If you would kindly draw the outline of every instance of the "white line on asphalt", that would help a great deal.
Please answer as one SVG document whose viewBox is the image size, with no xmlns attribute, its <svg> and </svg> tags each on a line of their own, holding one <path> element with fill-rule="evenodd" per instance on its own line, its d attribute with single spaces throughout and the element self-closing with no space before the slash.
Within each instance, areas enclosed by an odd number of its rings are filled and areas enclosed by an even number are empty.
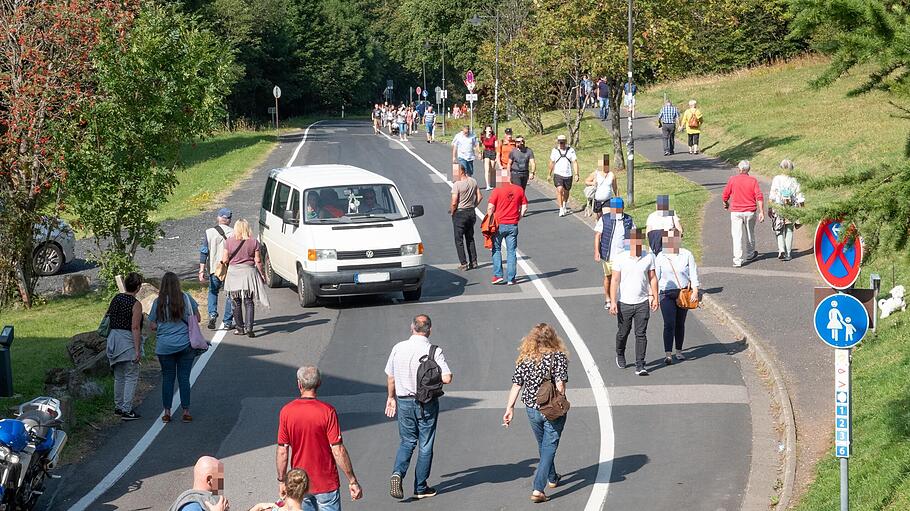
<svg viewBox="0 0 910 511">
<path fill-rule="evenodd" d="M 303 138 L 298 145 L 293 153 L 291 157 L 285 167 L 291 167 L 296 159 L 301 149 L 304 145 L 307 140 L 309 131 L 312 127 L 321 122 L 323 122 L 320 120 L 311 124 L 305 129 Z"/>
<path fill-rule="evenodd" d="M 148 430 L 123 459 L 87 494 L 72 506 L 68 511 L 84 511 L 114 485 L 133 466 L 149 447 L 165 426 L 158 415 Z M 190 380 L 190 386 L 192 387 L 222 341 L 228 330 L 221 329 L 213 336 L 211 347 L 197 360 L 192 369 Z M 179 391 L 175 390 L 172 410 L 176 410 L 180 405 Z"/>
<path fill-rule="evenodd" d="M 94 488 L 71 507 L 68 511 L 84 511 L 114 485 L 140 458 L 163 429 L 164 425 L 159 416 L 139 441 L 127 454 Z M 213 336 L 211 348 L 197 360 L 192 369 L 190 383 L 192 387 L 226 334 L 227 330 L 220 330 Z M 305 130 L 303 138 L 294 151 L 286 166 L 291 167 L 308 138 L 309 130 L 322 120 L 310 124 Z M 179 394 L 176 390 L 172 410 L 177 409 L 180 405 Z"/>
<path fill-rule="evenodd" d="M 598 410 L 600 429 L 600 447 L 598 468 L 593 488 L 584 511 L 598 511 L 603 509 L 608 491 L 612 470 L 614 454 L 614 436 L 612 412 L 608 393 L 596 363 L 582 338 L 572 322 L 544 284 L 533 265 L 525 259 L 521 251 L 517 251 L 519 265 L 530 279 L 562 327 L 578 355 L 588 377 Z M 444 174 L 440 172 L 404 144 L 381 132 L 389 140 L 398 143 L 410 154 L 427 168 L 437 175 L 451 188 L 452 184 Z M 477 208 L 476 213 L 480 219 L 485 215 Z"/>
</svg>

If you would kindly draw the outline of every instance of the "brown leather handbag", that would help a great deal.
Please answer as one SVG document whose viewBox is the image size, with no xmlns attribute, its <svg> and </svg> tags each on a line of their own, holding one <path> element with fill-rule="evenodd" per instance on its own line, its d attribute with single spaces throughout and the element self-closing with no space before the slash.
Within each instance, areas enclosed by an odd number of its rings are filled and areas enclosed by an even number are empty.
<svg viewBox="0 0 910 511">
<path fill-rule="evenodd" d="M 551 421 L 556 420 L 566 415 L 570 408 L 570 404 L 565 395 L 559 392 L 553 380 L 551 371 L 550 378 L 542 382 L 537 391 L 536 402 L 539 406 L 539 411 L 547 420 Z"/>
<path fill-rule="evenodd" d="M 686 288 L 681 288 L 677 273 L 671 261 L 667 258 L 670 265 L 673 270 L 677 285 L 680 289 L 676 301 L 677 306 L 684 309 L 697 309 L 700 305 L 700 301 L 698 296 L 688 284 Z"/>
</svg>

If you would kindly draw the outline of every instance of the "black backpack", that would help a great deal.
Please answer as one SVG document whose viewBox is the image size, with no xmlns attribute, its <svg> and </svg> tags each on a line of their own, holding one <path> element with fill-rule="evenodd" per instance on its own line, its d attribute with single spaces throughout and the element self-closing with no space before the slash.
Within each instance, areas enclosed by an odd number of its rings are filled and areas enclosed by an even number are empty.
<svg viewBox="0 0 910 511">
<path fill-rule="evenodd" d="M 441 369 L 435 360 L 435 354 L 437 349 L 437 345 L 431 345 L 428 355 L 421 357 L 417 372 L 417 389 L 415 399 L 419 404 L 427 404 L 431 402 L 444 394 Z"/>
</svg>

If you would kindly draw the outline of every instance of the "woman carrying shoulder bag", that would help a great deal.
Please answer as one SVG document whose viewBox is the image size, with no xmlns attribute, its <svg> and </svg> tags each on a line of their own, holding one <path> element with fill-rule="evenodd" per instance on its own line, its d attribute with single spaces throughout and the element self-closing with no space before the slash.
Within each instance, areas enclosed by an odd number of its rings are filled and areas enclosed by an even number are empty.
<svg viewBox="0 0 910 511">
<path fill-rule="evenodd" d="M 158 298 L 153 302 L 149 316 L 150 326 L 156 333 L 156 351 L 161 367 L 162 384 L 163 422 L 170 422 L 175 378 L 178 384 L 181 404 L 183 411 L 182 422 L 189 422 L 193 420 L 189 412 L 190 402 L 190 375 L 196 354 L 190 343 L 190 321 L 194 321 L 198 324 L 200 316 L 197 302 L 189 295 L 182 291 L 180 281 L 174 272 L 166 272 L 162 278 Z"/>
<path fill-rule="evenodd" d="M 675 340 L 675 358 L 679 361 L 686 359 L 682 352 L 688 308 L 680 304 L 680 293 L 694 298 L 694 302 L 687 301 L 689 308 L 697 304 L 699 282 L 696 263 L 691 252 L 681 246 L 681 234 L 676 228 L 665 232 L 662 240 L 663 248 L 655 259 L 655 272 L 658 280 L 659 296 L 659 305 L 664 323 L 663 337 L 665 350 L 665 363 L 670 366 L 673 362 L 673 349 Z"/>
<path fill-rule="evenodd" d="M 546 487 L 557 488 L 560 478 L 555 469 L 555 456 L 566 420 L 565 414 L 551 420 L 547 419 L 541 411 L 538 396 L 540 388 L 545 382 L 554 384 L 559 397 L 563 400 L 568 379 L 568 352 L 563 342 L 552 327 L 545 323 L 536 324 L 524 339 L 518 349 L 519 353 L 512 379 L 512 385 L 503 419 L 503 427 L 509 427 L 513 417 L 513 410 L 519 396 L 525 405 L 531 428 L 536 438 L 541 458 L 534 476 L 533 489 L 530 499 L 536 503 L 546 502 L 548 498 L 545 492 Z"/>
<path fill-rule="evenodd" d="M 592 206 L 595 214 L 596 219 L 600 219 L 603 213 L 602 211 L 612 197 L 616 195 L 616 184 L 615 175 L 609 167 L 609 155 L 604 154 L 600 162 L 600 166 L 586 178 L 585 185 L 595 187 Z"/>
<path fill-rule="evenodd" d="M 109 320 L 110 329 L 107 338 L 106 351 L 114 378 L 114 414 L 120 416 L 124 422 L 139 419 L 140 415 L 133 411 L 133 401 L 140 374 L 140 362 L 143 354 L 141 332 L 143 316 L 142 305 L 135 297 L 142 284 L 142 276 L 133 272 L 127 275 L 124 281 L 125 292 L 117 294 L 110 303 L 106 314 Z"/>
</svg>

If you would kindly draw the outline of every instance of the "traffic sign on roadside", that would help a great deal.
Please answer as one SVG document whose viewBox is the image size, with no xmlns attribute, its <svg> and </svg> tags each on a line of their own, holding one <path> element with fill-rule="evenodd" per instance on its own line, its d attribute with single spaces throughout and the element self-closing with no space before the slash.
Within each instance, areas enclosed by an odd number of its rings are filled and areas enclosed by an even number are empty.
<svg viewBox="0 0 910 511">
<path fill-rule="evenodd" d="M 417 86 L 415 90 L 415 92 L 419 97 L 421 94 L 422 90 L 420 86 Z"/>
<path fill-rule="evenodd" d="M 848 458 L 850 454 L 850 444 L 852 439 L 851 418 L 850 357 L 850 351 L 838 349 L 835 353 L 835 455 L 839 458 Z"/>
<path fill-rule="evenodd" d="M 465 95 L 465 99 L 470 102 L 474 102 L 478 100 L 478 94 L 470 93 L 472 94 L 467 94 Z"/>
<path fill-rule="evenodd" d="M 816 308 L 814 318 L 814 325 L 817 335 L 827 344 L 835 348 L 850 348 L 858 344 L 867 333 L 869 326 L 868 312 L 859 300 L 850 295 L 839 293 L 823 299 Z"/>
<path fill-rule="evenodd" d="M 281 90 L 276 84 L 273 89 L 273 95 L 275 99 L 277 99 L 281 97 Z"/>
<path fill-rule="evenodd" d="M 422 96 L 425 98 L 428 97 L 428 92 L 427 90 L 423 90 L 422 92 Z"/>
<path fill-rule="evenodd" d="M 816 230 L 814 250 L 817 267 L 824 280 L 832 287 L 839 289 L 845 289 L 851 287 L 859 276 L 863 252 L 861 239 L 857 236 L 849 241 L 843 234 L 843 229 L 847 228 L 838 221 L 827 219 L 820 222 Z"/>
<path fill-rule="evenodd" d="M 466 75 L 464 82 L 469 92 L 473 92 L 474 88 L 476 87 L 476 83 L 475 78 L 473 72 L 469 70 Z"/>
</svg>

